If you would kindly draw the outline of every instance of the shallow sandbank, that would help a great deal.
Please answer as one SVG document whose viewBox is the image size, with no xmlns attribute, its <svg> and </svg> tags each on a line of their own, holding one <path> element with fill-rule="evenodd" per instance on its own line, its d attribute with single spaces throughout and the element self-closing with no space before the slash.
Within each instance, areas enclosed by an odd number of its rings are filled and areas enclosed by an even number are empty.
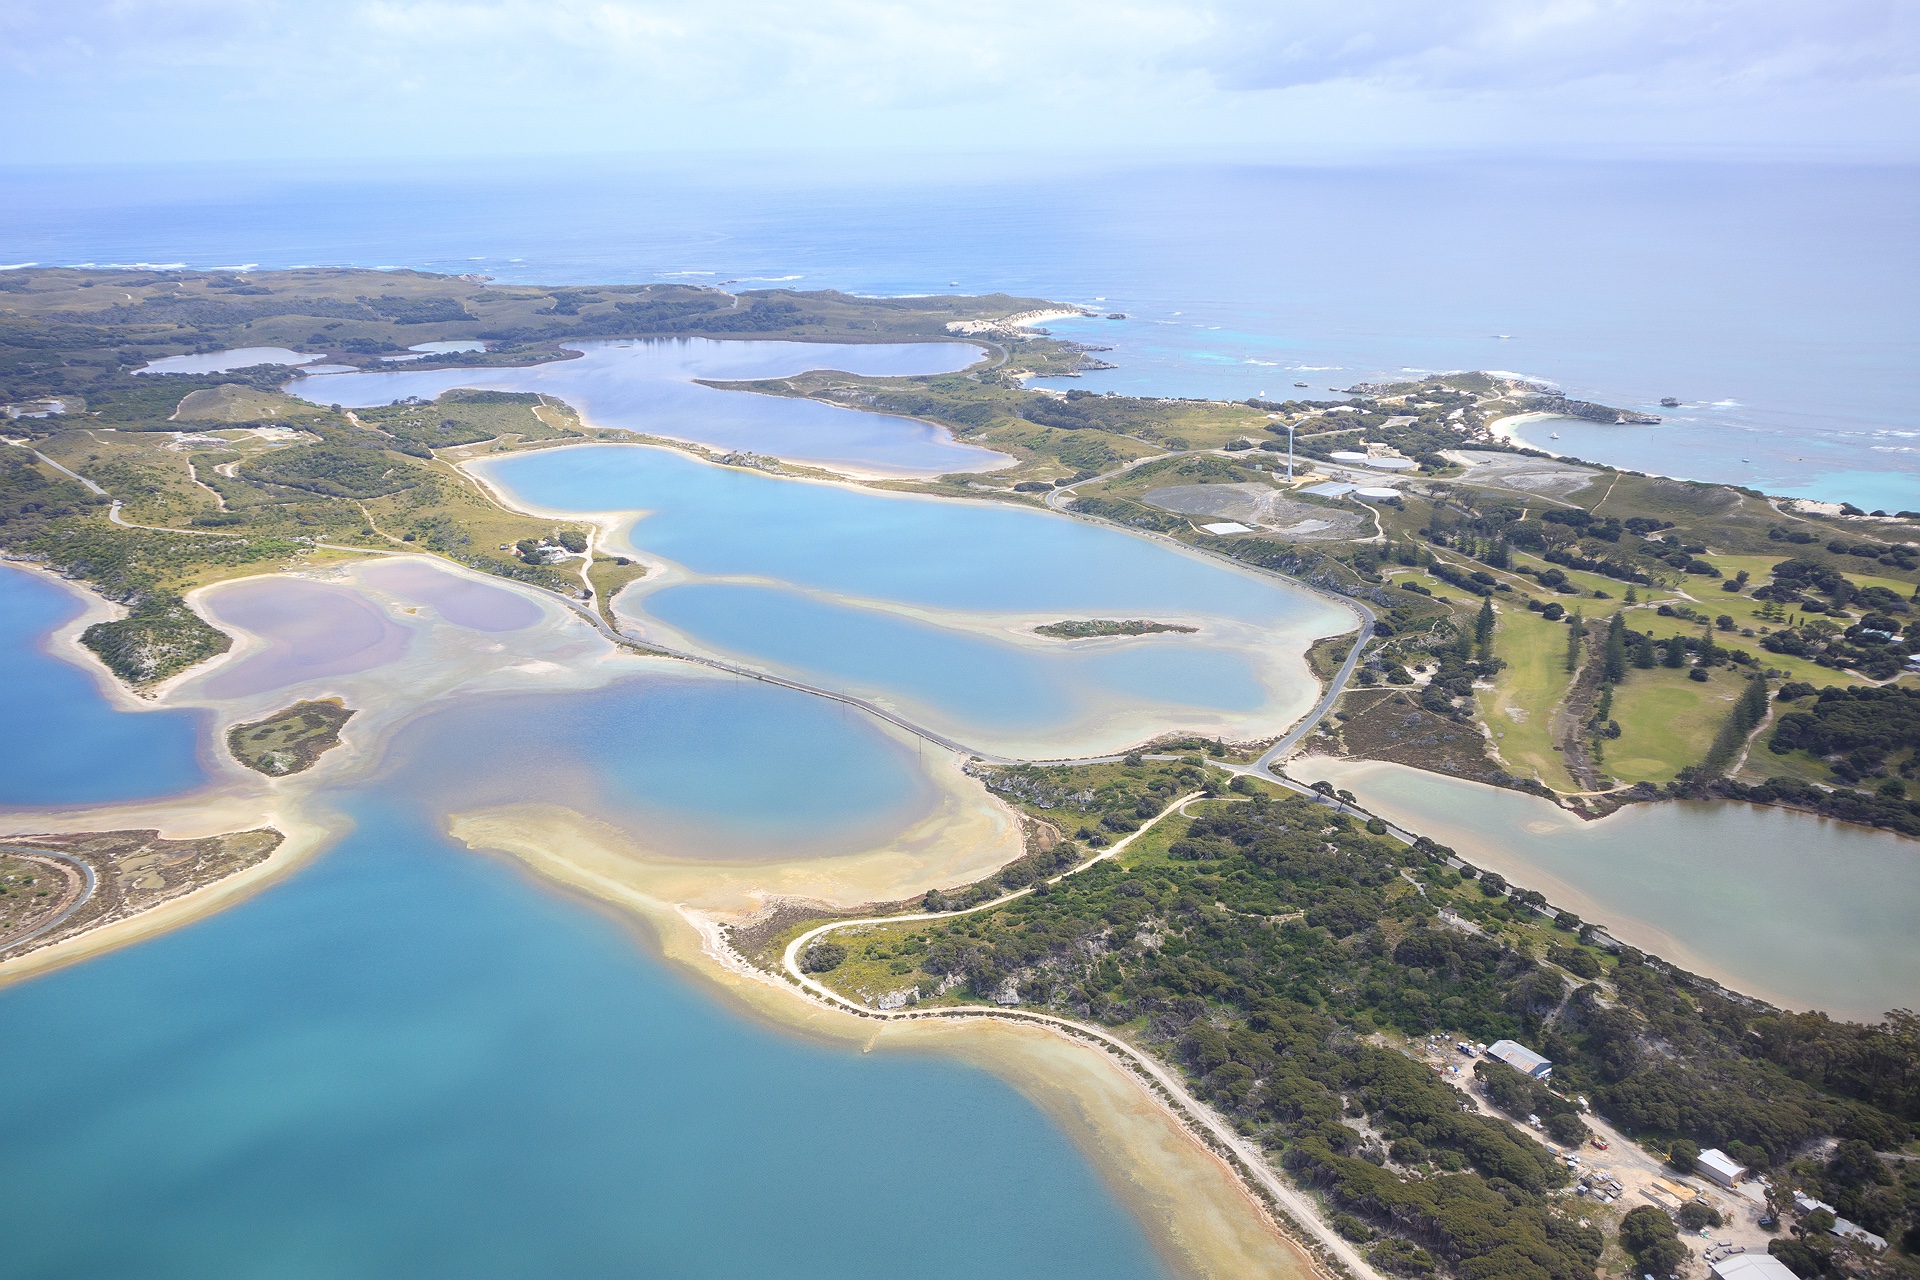
<svg viewBox="0 0 1920 1280">
<path fill-rule="evenodd" d="M 1306 1254 L 1280 1234 L 1224 1163 L 1195 1140 L 1172 1113 L 1130 1073 L 1107 1054 L 1043 1029 L 986 1019 L 951 1022 L 876 1023 L 809 1001 L 770 976 L 747 971 L 712 947 L 699 918 L 651 894 L 630 869 L 609 870 L 607 859 L 560 840 L 558 852 L 528 831 L 513 831 L 476 819 L 455 819 L 453 835 L 473 847 L 508 851 L 549 881 L 626 912 L 663 956 L 707 987 L 770 1025 L 864 1051 L 948 1052 L 1002 1076 L 1046 1111 L 1091 1161 L 1104 1181 L 1131 1208 L 1169 1266 L 1180 1276 L 1234 1278 L 1258 1275 L 1303 1280 L 1314 1273 Z M 887 878 L 859 882 L 857 870 L 841 867 L 836 884 L 878 884 Z"/>
</svg>

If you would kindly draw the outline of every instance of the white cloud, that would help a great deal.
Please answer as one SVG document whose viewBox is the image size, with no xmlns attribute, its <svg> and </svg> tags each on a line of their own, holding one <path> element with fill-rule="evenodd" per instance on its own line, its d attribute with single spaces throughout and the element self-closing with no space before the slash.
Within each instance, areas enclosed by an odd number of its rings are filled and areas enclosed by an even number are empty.
<svg viewBox="0 0 1920 1280">
<path fill-rule="evenodd" d="M 319 152 L 908 146 L 1061 149 L 1107 146 L 1317 149 L 1688 142 L 1911 145 L 1920 72 L 1920 8 L 1903 0 L 1828 0 L 1818 7 L 1778 0 L 1172 0 L 985 0 L 943 5 L 880 0 L 407 0 L 17 0 L 0 10 L 0 62 L 9 72 L 12 158 L 162 149 L 206 156 L 285 148 L 290 137 Z"/>
</svg>

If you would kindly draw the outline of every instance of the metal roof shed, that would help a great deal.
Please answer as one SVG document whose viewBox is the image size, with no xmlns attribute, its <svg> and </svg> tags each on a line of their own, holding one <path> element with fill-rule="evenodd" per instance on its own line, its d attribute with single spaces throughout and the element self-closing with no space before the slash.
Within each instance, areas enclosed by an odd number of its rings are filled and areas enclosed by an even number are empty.
<svg viewBox="0 0 1920 1280">
<path fill-rule="evenodd" d="M 1699 1154 L 1696 1167 L 1698 1171 L 1723 1187 L 1731 1188 L 1749 1173 L 1747 1168 L 1718 1149 L 1710 1149 Z"/>
<path fill-rule="evenodd" d="M 1710 1264 L 1708 1269 L 1714 1280 L 1787 1280 L 1795 1275 L 1786 1265 L 1767 1253 L 1750 1252 L 1735 1254 Z"/>
<path fill-rule="evenodd" d="M 1551 1073 L 1552 1063 L 1537 1053 L 1511 1040 L 1500 1040 L 1488 1047 L 1488 1055 L 1507 1064 L 1523 1074 L 1535 1079 L 1544 1079 Z"/>
</svg>

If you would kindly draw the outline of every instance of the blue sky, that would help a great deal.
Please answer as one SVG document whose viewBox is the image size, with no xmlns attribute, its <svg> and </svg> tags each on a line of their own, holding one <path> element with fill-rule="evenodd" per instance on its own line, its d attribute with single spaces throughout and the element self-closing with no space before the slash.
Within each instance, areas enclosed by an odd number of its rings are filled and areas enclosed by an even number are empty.
<svg viewBox="0 0 1920 1280">
<path fill-rule="evenodd" d="M 11 0 L 0 8 L 0 63 L 6 75 L 0 161 L 360 158 L 623 152 L 963 151 L 1314 159 L 1460 151 L 1596 154 L 1797 153 L 1914 159 L 1920 139 L 1920 5 L 1908 0 L 931 0 L 330 0 Z"/>
</svg>

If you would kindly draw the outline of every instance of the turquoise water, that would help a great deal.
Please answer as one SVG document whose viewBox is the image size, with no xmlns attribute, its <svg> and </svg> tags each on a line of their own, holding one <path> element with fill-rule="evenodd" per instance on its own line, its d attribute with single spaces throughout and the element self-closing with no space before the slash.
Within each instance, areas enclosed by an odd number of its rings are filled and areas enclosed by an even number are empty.
<svg viewBox="0 0 1920 1280">
<path fill-rule="evenodd" d="M 938 797 L 917 762 L 916 751 L 881 732 L 873 718 L 838 703 L 755 681 L 725 677 L 662 675 L 626 679 L 605 688 L 579 693 L 494 695 L 457 700 L 403 728 L 387 752 L 386 770 L 406 774 L 441 813 L 464 812 L 530 797 L 608 818 L 653 851 L 702 858 L 768 859 L 867 848 L 930 814 Z"/>
<path fill-rule="evenodd" d="M 454 387 L 548 394 L 571 403 L 594 426 L 627 430 L 836 467 L 894 475 L 926 475 L 987 470 L 1010 462 L 1003 454 L 954 441 L 945 429 L 910 418 L 851 411 L 811 400 L 789 400 L 695 385 L 693 379 L 744 380 L 786 376 L 817 369 L 883 376 L 942 373 L 962 369 L 984 358 L 982 348 L 968 343 L 842 344 L 755 340 L 657 339 L 571 343 L 579 358 L 521 368 L 410 370 L 331 374 L 292 381 L 286 389 L 313 402 L 366 406 L 417 396 L 429 400 Z"/>
<path fill-rule="evenodd" d="M 320 862 L 236 909 L 144 944 L 0 993 L 0 1124 L 13 1177 L 0 1201 L 0 1272 L 25 1279 L 272 1277 L 276 1280 L 585 1277 L 1155 1277 L 1164 1275 L 1137 1227 L 1043 1114 L 991 1075 L 938 1058 L 829 1049 L 733 1016 L 671 976 L 607 916 L 539 890 L 503 863 L 450 850 L 397 783 L 349 801 L 359 830 Z"/>
<path fill-rule="evenodd" d="M 1070 733 L 1077 724 L 1118 702 L 1131 706 L 1158 703 L 1228 712 L 1256 712 L 1267 698 L 1245 654 L 1200 645 L 1188 636 L 1162 636 L 1122 646 L 1053 645 L 1048 651 L 959 629 L 935 626 L 879 610 L 841 606 L 785 589 L 719 584 L 669 586 L 644 598 L 646 613 L 716 649 L 747 660 L 768 662 L 809 679 L 926 708 L 944 722 L 999 731 Z"/>
<path fill-rule="evenodd" d="M 183 792 L 207 780 L 197 753 L 197 740 L 208 721 L 204 713 L 177 710 L 132 712 L 117 711 L 103 698 L 91 674 L 44 651 L 44 636 L 79 615 L 82 606 L 67 591 L 29 572 L 0 566 L 0 653 L 5 655 L 7 674 L 0 687 L 0 804 L 34 808 L 150 798 Z"/>
<path fill-rule="evenodd" d="M 1889 1009 L 1913 1007 L 1920 980 L 1920 841 L 1783 809 L 1727 803 L 1634 805 L 1598 822 L 1582 822 L 1541 799 L 1384 763 L 1308 761 L 1294 773 L 1305 781 L 1325 777 L 1356 792 L 1362 803 L 1412 830 L 1453 846 L 1462 857 L 1615 929 L 1624 940 L 1785 1007 L 1824 1009 L 1845 1017 L 1875 1021 Z"/>
<path fill-rule="evenodd" d="M 1174 548 L 1068 517 L 980 502 L 930 499 L 779 479 L 750 471 L 704 464 L 668 449 L 607 445 L 538 451 L 486 462 L 483 471 L 518 498 L 537 507 L 571 511 L 645 511 L 631 536 L 637 547 L 708 576 L 753 576 L 840 593 L 950 609 L 1007 612 L 1059 611 L 1059 616 L 1151 616 L 1155 611 L 1211 614 L 1266 625 L 1326 622 L 1330 631 L 1351 626 L 1351 614 L 1294 586 L 1260 578 Z"/>
</svg>

